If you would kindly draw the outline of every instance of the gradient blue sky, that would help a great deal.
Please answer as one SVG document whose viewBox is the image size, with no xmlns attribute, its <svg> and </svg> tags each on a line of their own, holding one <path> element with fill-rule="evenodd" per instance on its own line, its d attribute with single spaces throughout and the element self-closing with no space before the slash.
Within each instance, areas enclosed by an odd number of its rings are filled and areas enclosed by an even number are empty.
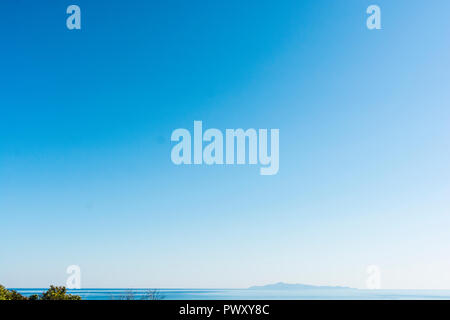
<svg viewBox="0 0 450 320">
<path fill-rule="evenodd" d="M 450 1 L 264 1 L 41 1 L 8 0 L 0 2 L 0 222 L 2 243 L 0 247 L 0 283 L 10 287 L 43 287 L 53 284 L 65 284 L 67 266 L 74 264 L 81 266 L 83 287 L 240 287 L 282 281 L 287 282 L 365 287 L 366 266 L 376 264 L 382 269 L 382 288 L 450 288 L 450 87 Z M 259 166 L 174 166 L 170 160 L 170 132 L 181 127 L 192 129 L 194 120 L 202 120 L 205 128 L 280 128 L 280 170 L 276 176 L 259 176 Z M 66 7 L 72 3 L 82 7 L 82 31 L 66 30 Z M 382 30 L 370 31 L 366 28 L 366 7 L 377 3 L 382 9 Z"/>
</svg>

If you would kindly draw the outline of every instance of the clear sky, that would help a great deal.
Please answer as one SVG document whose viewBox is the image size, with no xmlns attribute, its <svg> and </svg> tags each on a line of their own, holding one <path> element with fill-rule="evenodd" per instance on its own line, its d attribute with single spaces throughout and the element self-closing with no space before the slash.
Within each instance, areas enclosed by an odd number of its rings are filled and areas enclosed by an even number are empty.
<svg viewBox="0 0 450 320">
<path fill-rule="evenodd" d="M 449 0 L 423 1 L 352 0 L 342 1 L 136 1 L 41 1 L 7 0 L 0 3 L 0 283 L 9 287 L 43 287 L 53 284 L 65 284 L 67 265 L 80 265 L 83 287 L 240 287 L 277 282 L 365 287 L 367 265 L 380 266 L 382 288 L 450 288 L 450 18 Z M 260 176 L 258 166 L 175 166 L 170 159 L 172 131 L 177 128 L 192 129 L 194 120 L 202 120 L 205 128 L 280 128 L 280 169 L 276 176 Z M 72 3 L 81 6 L 82 30 L 66 29 L 66 7 Z M 373 3 L 381 7 L 382 30 L 366 29 L 366 8 Z"/>
</svg>

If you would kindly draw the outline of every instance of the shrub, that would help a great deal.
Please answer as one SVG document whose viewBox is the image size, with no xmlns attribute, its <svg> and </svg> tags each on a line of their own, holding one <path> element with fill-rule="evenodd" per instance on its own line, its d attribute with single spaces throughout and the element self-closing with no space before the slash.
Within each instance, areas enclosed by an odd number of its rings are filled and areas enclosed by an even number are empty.
<svg viewBox="0 0 450 320">
<path fill-rule="evenodd" d="M 34 294 L 27 298 L 14 290 L 7 290 L 4 286 L 0 285 L 0 300 L 81 300 L 81 297 L 76 295 L 68 294 L 66 288 L 62 286 L 58 287 L 59 286 L 51 286 L 48 290 L 44 292 L 40 295 Z"/>
<path fill-rule="evenodd" d="M 27 300 L 27 297 L 24 296 L 14 290 L 9 290 L 4 287 L 5 286 L 0 285 L 0 300 Z"/>
<path fill-rule="evenodd" d="M 68 294 L 66 288 L 62 286 L 58 287 L 59 286 L 50 286 L 50 288 L 40 296 L 40 300 L 81 300 L 81 297 L 76 295 Z"/>
</svg>

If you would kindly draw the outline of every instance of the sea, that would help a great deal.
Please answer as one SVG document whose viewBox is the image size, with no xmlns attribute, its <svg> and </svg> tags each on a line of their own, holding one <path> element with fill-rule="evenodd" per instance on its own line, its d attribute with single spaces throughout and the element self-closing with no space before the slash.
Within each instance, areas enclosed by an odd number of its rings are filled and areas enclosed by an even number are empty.
<svg viewBox="0 0 450 320">
<path fill-rule="evenodd" d="M 266 290 L 262 289 L 258 290 L 254 289 L 155 289 L 142 288 L 138 289 L 118 288 L 113 289 L 109 288 L 88 288 L 84 289 L 69 289 L 67 293 L 78 295 L 84 300 L 148 300 L 149 293 L 158 293 L 154 296 L 162 300 L 269 300 L 430 300 L 428 299 L 450 300 L 450 290 L 386 290 L 338 289 L 314 289 Z M 42 288 L 11 288 L 22 294 L 28 296 L 35 294 L 39 294 L 47 290 Z"/>
</svg>

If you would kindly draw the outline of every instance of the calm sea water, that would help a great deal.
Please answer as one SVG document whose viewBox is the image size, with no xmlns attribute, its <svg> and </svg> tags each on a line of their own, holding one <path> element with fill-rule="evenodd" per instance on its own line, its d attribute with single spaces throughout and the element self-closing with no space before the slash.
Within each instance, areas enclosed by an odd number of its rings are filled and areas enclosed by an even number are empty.
<svg viewBox="0 0 450 320">
<path fill-rule="evenodd" d="M 389 299 L 441 299 L 450 300 L 450 290 L 369 290 L 347 289 L 334 289 L 330 290 L 326 289 L 288 290 L 264 290 L 242 289 L 158 289 L 164 300 L 206 300 L 229 299 L 233 300 L 252 299 L 284 299 L 289 300 L 306 299 L 310 300 L 325 299 L 343 300 L 356 299 L 361 300 L 380 299 L 384 300 Z M 119 300 L 132 294 L 135 300 L 139 300 L 143 298 L 149 289 L 121 289 L 85 289 L 67 290 L 73 294 L 80 295 L 83 300 Z M 47 289 L 28 289 L 18 288 L 17 291 L 27 296 L 34 294 L 39 294 Z"/>
</svg>

